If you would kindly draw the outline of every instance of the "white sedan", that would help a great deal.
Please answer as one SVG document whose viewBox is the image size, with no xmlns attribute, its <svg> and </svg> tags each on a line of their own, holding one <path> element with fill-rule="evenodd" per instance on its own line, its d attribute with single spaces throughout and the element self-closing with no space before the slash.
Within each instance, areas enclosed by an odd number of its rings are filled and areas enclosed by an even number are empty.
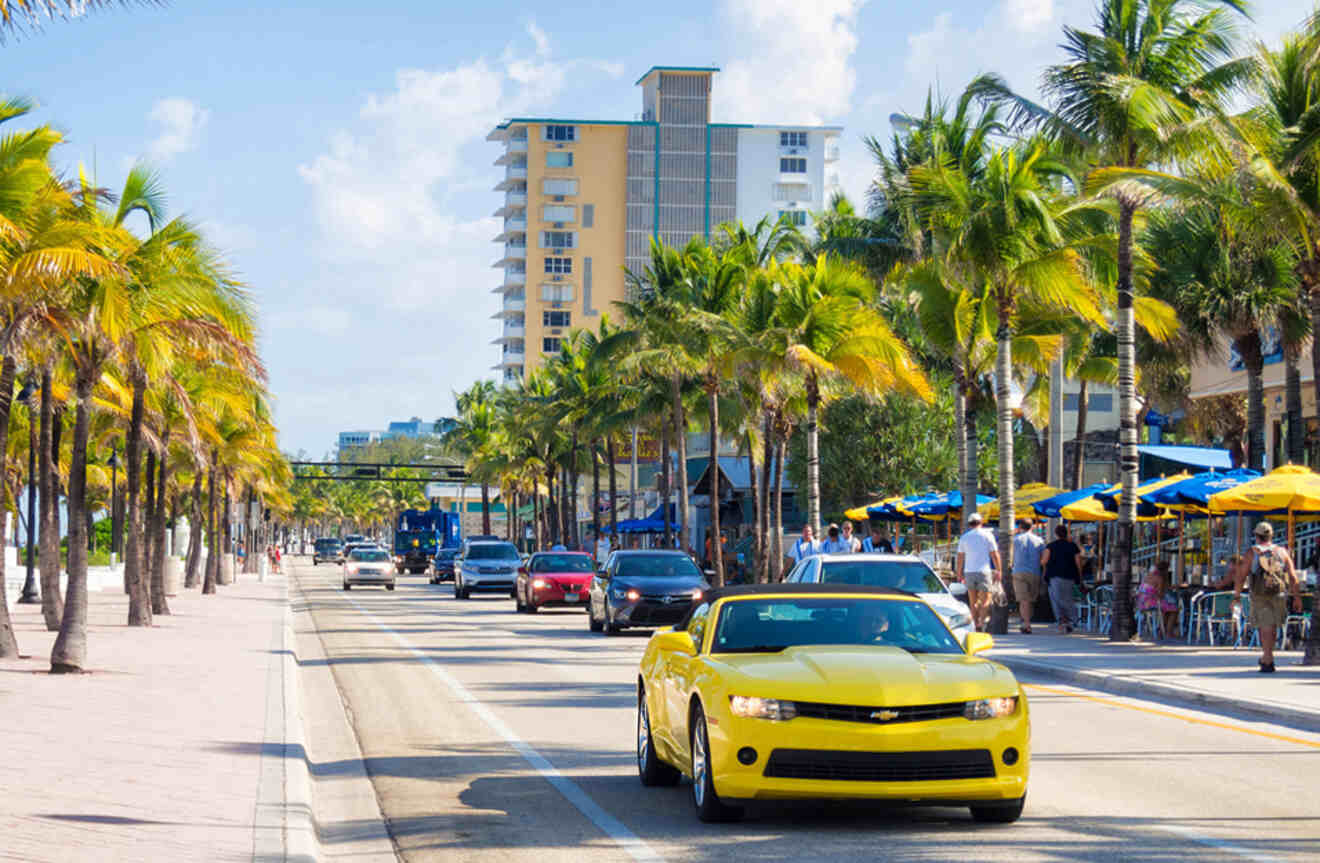
<svg viewBox="0 0 1320 863">
<path fill-rule="evenodd" d="M 937 612 L 962 643 L 973 627 L 968 606 L 954 595 L 934 571 L 922 559 L 910 555 L 875 553 L 853 554 L 824 554 L 812 556 L 799 561 L 785 578 L 785 582 L 816 583 L 897 588 L 918 596 Z"/>
<path fill-rule="evenodd" d="M 354 585 L 380 585 L 391 591 L 395 590 L 395 571 L 391 556 L 385 549 L 377 547 L 358 547 L 349 552 L 343 564 L 343 588 L 346 592 Z"/>
</svg>

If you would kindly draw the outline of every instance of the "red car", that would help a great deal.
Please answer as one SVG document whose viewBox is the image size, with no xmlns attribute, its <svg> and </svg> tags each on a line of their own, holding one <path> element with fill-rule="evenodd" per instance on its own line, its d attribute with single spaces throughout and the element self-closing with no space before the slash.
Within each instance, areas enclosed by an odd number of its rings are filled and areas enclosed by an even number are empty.
<svg viewBox="0 0 1320 863">
<path fill-rule="evenodd" d="M 534 613 L 543 607 L 586 606 L 594 566 L 589 554 L 578 552 L 537 552 L 518 571 L 513 593 L 517 612 Z"/>
</svg>

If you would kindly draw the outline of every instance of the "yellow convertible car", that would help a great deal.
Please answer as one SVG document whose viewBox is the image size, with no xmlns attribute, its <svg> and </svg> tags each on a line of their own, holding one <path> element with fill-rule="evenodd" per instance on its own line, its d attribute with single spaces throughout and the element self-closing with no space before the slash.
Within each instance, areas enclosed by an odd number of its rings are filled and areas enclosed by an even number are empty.
<svg viewBox="0 0 1320 863">
<path fill-rule="evenodd" d="M 640 780 L 648 786 L 677 784 L 682 774 L 692 779 L 693 801 L 700 820 L 717 821 L 739 817 L 741 801 L 804 798 L 863 798 L 910 805 L 968 806 L 977 821 L 1012 822 L 1023 812 L 1029 767 L 1028 701 L 1010 670 L 974 654 L 993 646 L 988 634 L 970 633 L 963 647 L 936 613 L 918 597 L 895 589 L 838 585 L 775 584 L 731 587 L 709 592 L 679 625 L 654 633 L 644 653 L 638 679 L 637 758 Z"/>
</svg>

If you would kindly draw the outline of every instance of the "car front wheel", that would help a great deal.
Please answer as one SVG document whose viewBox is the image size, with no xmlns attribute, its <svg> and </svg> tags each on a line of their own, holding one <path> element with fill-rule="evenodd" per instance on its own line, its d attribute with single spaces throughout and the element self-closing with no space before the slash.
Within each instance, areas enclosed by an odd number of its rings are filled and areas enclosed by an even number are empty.
<svg viewBox="0 0 1320 863">
<path fill-rule="evenodd" d="M 645 690 L 639 685 L 638 690 L 637 725 L 637 761 L 640 781 L 644 787 L 677 785 L 681 775 L 677 769 L 661 761 L 655 753 Z"/>
<path fill-rule="evenodd" d="M 593 609 L 589 604 L 588 610 L 588 622 L 589 630 L 594 633 L 598 633 L 602 631 L 602 624 L 598 622 Z"/>
<path fill-rule="evenodd" d="M 1025 795 L 1019 799 L 990 804 L 986 804 L 970 807 L 971 815 L 975 821 L 983 823 L 1011 823 L 1017 821 L 1021 816 L 1025 803 Z"/>
<path fill-rule="evenodd" d="M 741 809 L 724 804 L 719 798 L 713 783 L 713 767 L 704 711 L 698 703 L 693 708 L 691 735 L 691 750 L 692 754 L 691 771 L 693 779 L 693 802 L 699 820 L 709 823 L 735 820 L 743 815 Z"/>
</svg>

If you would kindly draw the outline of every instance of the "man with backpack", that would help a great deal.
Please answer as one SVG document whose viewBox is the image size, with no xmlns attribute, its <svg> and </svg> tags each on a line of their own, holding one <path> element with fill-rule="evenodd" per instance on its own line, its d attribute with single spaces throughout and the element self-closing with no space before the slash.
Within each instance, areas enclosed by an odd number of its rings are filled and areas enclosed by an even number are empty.
<svg viewBox="0 0 1320 863">
<path fill-rule="evenodd" d="M 1262 654 L 1259 666 L 1260 673 L 1273 673 L 1275 669 L 1273 652 L 1278 631 L 1285 623 L 1288 613 L 1288 604 L 1284 594 L 1289 593 L 1294 611 L 1301 613 L 1300 584 L 1288 550 L 1272 543 L 1273 527 L 1263 520 L 1255 526 L 1253 533 L 1256 542 L 1248 552 L 1244 565 L 1239 567 L 1234 593 L 1237 598 L 1249 581 L 1250 611 L 1250 622 L 1259 632 Z"/>
</svg>

